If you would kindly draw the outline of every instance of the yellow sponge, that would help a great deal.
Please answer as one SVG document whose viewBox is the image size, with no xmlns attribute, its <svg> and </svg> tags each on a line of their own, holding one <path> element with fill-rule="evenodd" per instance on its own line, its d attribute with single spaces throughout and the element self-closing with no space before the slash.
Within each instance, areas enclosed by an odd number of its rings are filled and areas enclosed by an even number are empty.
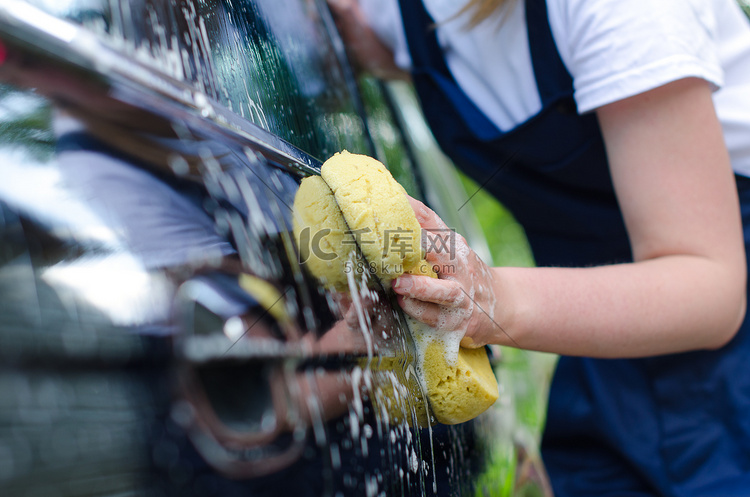
<svg viewBox="0 0 750 497">
<path fill-rule="evenodd" d="M 323 204 L 332 201 L 331 192 L 350 230 L 375 274 L 386 284 L 403 273 L 409 273 L 437 277 L 423 257 L 421 246 L 421 228 L 408 201 L 404 190 L 380 162 L 367 156 L 341 152 L 326 161 L 321 170 L 322 177 L 330 188 L 330 192 L 316 184 L 308 190 L 304 180 L 299 206 L 318 211 L 307 216 L 299 216 L 308 225 L 329 225 L 332 215 L 328 213 L 335 208 Z M 443 334 L 407 316 L 407 321 L 418 350 L 418 369 L 432 409 L 438 421 L 445 424 L 454 424 L 467 421 L 479 415 L 492 405 L 498 397 L 498 386 L 484 349 L 464 349 L 443 340 Z M 346 278 L 342 278 L 343 263 L 315 263 L 309 267 L 318 278 L 345 285 Z M 330 242 L 331 247 L 343 247 L 337 234 Z M 295 235 L 299 229 L 295 223 Z M 299 202 L 295 198 L 295 209 Z"/>
<path fill-rule="evenodd" d="M 422 258 L 421 241 L 421 228 L 410 206 L 403 188 L 380 162 L 368 156 L 353 154 L 344 151 L 333 156 L 324 163 L 321 169 L 321 175 L 331 189 L 347 223 L 355 237 L 365 258 L 381 281 L 388 283 L 399 275 L 417 268 Z"/>
<path fill-rule="evenodd" d="M 347 290 L 347 280 L 344 265 L 355 257 L 356 243 L 346 224 L 336 203 L 332 192 L 324 180 L 317 175 L 303 179 L 295 196 L 293 207 L 293 223 L 294 235 L 309 272 L 324 284 L 329 284 L 341 292 Z"/>
<path fill-rule="evenodd" d="M 425 349 L 422 367 L 430 404 L 439 421 L 444 424 L 458 424 L 472 419 L 490 407 L 498 399 L 498 385 L 487 356 L 486 352 L 483 348 L 473 349 L 460 348 L 455 364 L 449 363 L 443 343 L 432 341 Z"/>
</svg>

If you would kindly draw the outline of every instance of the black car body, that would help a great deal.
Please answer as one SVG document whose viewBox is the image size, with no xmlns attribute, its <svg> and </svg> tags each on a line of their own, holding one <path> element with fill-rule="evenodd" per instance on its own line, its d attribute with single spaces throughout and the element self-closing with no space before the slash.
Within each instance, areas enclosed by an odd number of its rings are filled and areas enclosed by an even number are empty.
<svg viewBox="0 0 750 497">
<path fill-rule="evenodd" d="M 239 495 L 541 495 L 548 490 L 529 435 L 516 420 L 515 400 L 498 354 L 494 358 L 504 391 L 498 404 L 473 422 L 452 426 L 419 422 L 424 395 L 408 373 L 415 352 L 398 305 L 366 272 L 352 275 L 348 293 L 325 288 L 304 270 L 292 227 L 294 197 L 301 178 L 319 173 L 321 161 L 342 149 L 380 157 L 412 195 L 425 199 L 481 251 L 484 242 L 469 208 L 457 209 L 465 199 L 450 168 L 428 142 L 409 89 L 354 78 L 324 2 L 309 0 L 104 0 L 52 2 L 7 0 L 0 3 L 0 241 L 0 496 Z"/>
</svg>

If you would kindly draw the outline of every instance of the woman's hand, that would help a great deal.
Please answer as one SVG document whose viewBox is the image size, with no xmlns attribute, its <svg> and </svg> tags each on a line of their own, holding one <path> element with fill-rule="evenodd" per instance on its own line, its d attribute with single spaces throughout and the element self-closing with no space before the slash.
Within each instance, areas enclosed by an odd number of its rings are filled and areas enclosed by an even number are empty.
<svg viewBox="0 0 750 497">
<path fill-rule="evenodd" d="M 479 347 L 494 341 L 492 337 L 501 331 L 494 318 L 496 304 L 493 272 L 467 244 L 462 236 L 450 230 L 436 214 L 419 201 L 409 198 L 410 202 L 423 231 L 423 241 L 427 239 L 426 259 L 438 275 L 438 279 L 422 276 L 405 274 L 393 281 L 393 289 L 398 295 L 399 304 L 407 314 L 424 323 L 445 332 L 460 333 L 463 337 L 460 344 L 465 347 Z"/>
</svg>

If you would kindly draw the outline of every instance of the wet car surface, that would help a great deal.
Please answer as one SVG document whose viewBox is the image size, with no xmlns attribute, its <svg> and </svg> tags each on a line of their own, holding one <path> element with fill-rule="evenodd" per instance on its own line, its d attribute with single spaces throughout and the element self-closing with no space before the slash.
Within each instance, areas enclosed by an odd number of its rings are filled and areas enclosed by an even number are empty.
<svg viewBox="0 0 750 497">
<path fill-rule="evenodd" d="M 511 495 L 515 489 L 543 494 L 547 486 L 532 447 L 516 428 L 512 396 L 507 394 L 476 421 L 450 426 L 435 424 L 414 371 L 414 346 L 396 302 L 356 258 L 344 290 L 318 283 L 304 266 L 306 246 L 293 236 L 294 200 L 302 177 L 319 174 L 321 161 L 342 149 L 379 157 L 413 196 L 426 199 L 481 250 L 484 243 L 469 209 L 453 209 L 440 204 L 456 197 L 448 169 L 423 169 L 445 167 L 421 144 L 408 91 L 354 78 L 324 2 L 304 0 L 224 1 L 9 1 L 0 4 L 0 150 L 3 184 L 0 189 L 0 486 L 2 495 L 389 495 Z"/>
</svg>

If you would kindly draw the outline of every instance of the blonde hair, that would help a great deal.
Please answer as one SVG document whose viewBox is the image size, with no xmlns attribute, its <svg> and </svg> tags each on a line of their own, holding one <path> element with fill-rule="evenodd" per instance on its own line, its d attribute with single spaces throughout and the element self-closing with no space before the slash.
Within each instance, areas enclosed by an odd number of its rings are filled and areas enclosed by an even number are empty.
<svg viewBox="0 0 750 497">
<path fill-rule="evenodd" d="M 467 23 L 467 27 L 472 28 L 477 26 L 497 13 L 503 5 L 514 3 L 515 0 L 469 0 L 467 3 L 454 17 L 458 17 L 466 13 L 471 11 L 471 14 Z"/>
</svg>

